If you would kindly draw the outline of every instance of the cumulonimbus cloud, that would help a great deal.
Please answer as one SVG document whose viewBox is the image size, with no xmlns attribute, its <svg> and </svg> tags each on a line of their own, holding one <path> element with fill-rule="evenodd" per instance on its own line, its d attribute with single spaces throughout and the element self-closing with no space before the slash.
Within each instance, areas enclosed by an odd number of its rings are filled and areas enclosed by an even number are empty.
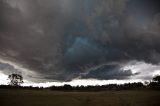
<svg viewBox="0 0 160 106">
<path fill-rule="evenodd" d="M 1 13 L 0 22 L 0 57 L 8 61 L 22 65 L 26 69 L 38 73 L 32 76 L 32 77 L 49 80 L 69 81 L 75 78 L 85 78 L 108 79 L 123 79 L 133 75 L 132 70 L 121 70 L 119 66 L 123 65 L 132 60 L 143 61 L 147 63 L 158 64 L 160 60 L 160 44 L 159 40 L 160 26 L 160 17 L 158 8 L 155 9 L 153 5 L 147 7 L 139 5 L 135 5 L 139 10 L 136 15 L 133 4 L 138 4 L 138 0 L 133 1 L 127 0 L 87 0 L 83 1 L 75 0 L 36 0 L 0 0 L 0 15 Z M 101 66 L 101 64 L 108 64 L 116 62 L 116 64 L 111 66 L 114 68 L 102 67 L 96 70 L 90 70 L 94 67 Z M 1 67 L 13 67 L 1 63 Z M 144 15 L 142 11 L 146 12 L 145 9 L 150 10 Z M 148 5 L 146 2 L 142 5 Z"/>
</svg>

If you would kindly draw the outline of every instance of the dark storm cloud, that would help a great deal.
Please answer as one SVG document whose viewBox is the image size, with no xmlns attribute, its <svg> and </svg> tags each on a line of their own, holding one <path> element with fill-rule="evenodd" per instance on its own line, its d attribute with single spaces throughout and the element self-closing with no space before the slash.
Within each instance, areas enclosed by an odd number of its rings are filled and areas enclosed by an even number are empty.
<svg viewBox="0 0 160 106">
<path fill-rule="evenodd" d="M 55 80 L 68 81 L 79 77 L 86 78 L 109 79 L 122 79 L 127 78 L 133 74 L 130 70 L 125 71 L 121 69 L 120 65 L 123 65 L 132 60 L 143 61 L 154 64 L 160 62 L 160 39 L 159 35 L 160 31 L 160 18 L 158 0 L 151 1 L 137 0 L 86 0 L 82 1 L 78 0 L 23 0 L 0 0 L 0 57 L 4 60 L 17 64 L 21 64 L 22 67 L 29 71 L 37 73 L 31 77 L 49 80 Z M 92 70 L 93 67 L 101 66 L 101 64 L 110 64 L 115 63 L 117 64 L 110 67 L 113 67 L 108 69 L 107 68 L 111 66 L 102 67 L 96 70 Z"/>
<path fill-rule="evenodd" d="M 122 68 L 118 65 L 104 65 L 96 69 L 92 70 L 90 70 L 88 74 L 84 75 L 83 74 L 81 78 L 93 78 L 102 80 L 117 79 L 125 79 L 130 78 L 128 77 L 134 75 L 131 70 L 126 70 L 120 69 Z"/>
<path fill-rule="evenodd" d="M 15 73 L 21 74 L 21 71 L 17 69 L 16 70 L 13 66 L 6 63 L 0 63 L 0 70 L 4 70 L 2 71 L 6 74 L 10 74 Z"/>
<path fill-rule="evenodd" d="M 33 76 L 40 76 L 34 72 L 32 72 L 30 71 L 17 66 L 18 65 L 15 65 L 9 62 L 5 62 L 1 60 L 3 62 L 0 62 L 0 72 L 1 70 L 4 74 L 8 75 L 13 74 L 17 74 L 22 75 L 24 79 L 28 79 L 33 80 L 36 79 L 31 77 Z M 41 77 L 36 77 L 40 79 L 38 80 L 43 80 L 39 78 Z"/>
</svg>

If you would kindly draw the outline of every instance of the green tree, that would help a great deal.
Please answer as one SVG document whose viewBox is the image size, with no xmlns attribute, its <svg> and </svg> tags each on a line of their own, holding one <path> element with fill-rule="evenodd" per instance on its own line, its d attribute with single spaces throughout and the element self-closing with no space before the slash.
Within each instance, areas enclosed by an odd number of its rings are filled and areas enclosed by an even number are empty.
<svg viewBox="0 0 160 106">
<path fill-rule="evenodd" d="M 159 83 L 160 83 L 160 76 L 155 76 L 153 79 L 153 81 L 155 81 Z"/>
<path fill-rule="evenodd" d="M 9 85 L 14 86 L 20 86 L 23 82 L 23 77 L 20 75 L 16 74 L 12 74 L 8 76 L 9 80 L 10 80 Z"/>
</svg>

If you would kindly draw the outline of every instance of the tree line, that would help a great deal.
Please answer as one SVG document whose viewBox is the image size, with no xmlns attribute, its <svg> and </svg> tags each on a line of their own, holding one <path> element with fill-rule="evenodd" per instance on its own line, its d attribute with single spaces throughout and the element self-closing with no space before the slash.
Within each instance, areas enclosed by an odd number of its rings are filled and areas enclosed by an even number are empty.
<svg viewBox="0 0 160 106">
<path fill-rule="evenodd" d="M 22 76 L 16 75 L 9 75 L 9 79 L 10 79 L 9 85 L 0 85 L 0 89 L 25 89 L 38 90 L 42 90 L 46 89 L 56 91 L 88 91 L 86 92 L 93 91 L 97 91 L 114 90 L 126 90 L 143 89 L 149 89 L 160 90 L 160 76 L 157 76 L 153 77 L 153 78 L 150 82 L 146 82 L 145 84 L 141 82 L 130 83 L 120 84 L 112 84 L 102 85 L 90 86 L 92 85 L 86 86 L 82 86 L 84 85 L 78 86 L 72 86 L 68 84 L 66 84 L 62 86 L 51 86 L 46 88 L 40 87 L 26 86 L 28 87 L 20 86 L 23 82 L 23 80 Z M 16 79 L 17 78 L 19 79 Z"/>
</svg>

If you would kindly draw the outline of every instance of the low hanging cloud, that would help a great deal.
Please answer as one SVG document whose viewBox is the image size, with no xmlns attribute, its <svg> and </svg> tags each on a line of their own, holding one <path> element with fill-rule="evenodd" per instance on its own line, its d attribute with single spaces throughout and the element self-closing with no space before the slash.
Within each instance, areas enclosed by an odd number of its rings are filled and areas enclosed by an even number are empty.
<svg viewBox="0 0 160 106">
<path fill-rule="evenodd" d="M 127 69 L 129 70 L 124 70 L 119 67 L 121 66 L 115 65 L 106 65 L 102 66 L 99 68 L 92 70 L 90 70 L 88 74 L 84 75 L 83 74 L 81 78 L 83 79 L 84 78 L 92 78 L 102 80 L 117 79 L 127 79 L 131 76 L 138 74 L 138 73 L 133 74 L 131 70 Z"/>
<path fill-rule="evenodd" d="M 21 74 L 21 70 L 15 69 L 12 65 L 5 63 L 0 63 L 0 70 L 4 72 L 6 74 L 10 74 L 14 73 Z"/>
<path fill-rule="evenodd" d="M 3 73 L 8 74 L 15 72 L 24 73 L 23 69 L 26 69 L 24 76 L 27 80 L 31 80 L 39 82 L 44 81 L 69 81 L 76 78 L 115 79 L 125 79 L 130 78 L 135 75 L 131 70 L 123 70 L 121 66 L 126 64 L 131 61 L 135 60 L 158 65 L 160 61 L 160 39 L 159 35 L 160 31 L 160 9 L 157 0 L 153 2 L 149 0 L 100 0 L 87 0 L 83 1 L 75 0 L 27 0 L 0 0 L 0 15 L 1 13 L 0 22 L 0 58 L 8 62 L 4 64 L 1 60 L 0 69 Z M 12 64 L 9 63 L 21 64 L 22 69 L 14 69 Z M 27 72 L 32 72 L 36 74 L 28 75 Z M 100 67 L 94 70 L 92 69 L 96 67 Z"/>
</svg>

